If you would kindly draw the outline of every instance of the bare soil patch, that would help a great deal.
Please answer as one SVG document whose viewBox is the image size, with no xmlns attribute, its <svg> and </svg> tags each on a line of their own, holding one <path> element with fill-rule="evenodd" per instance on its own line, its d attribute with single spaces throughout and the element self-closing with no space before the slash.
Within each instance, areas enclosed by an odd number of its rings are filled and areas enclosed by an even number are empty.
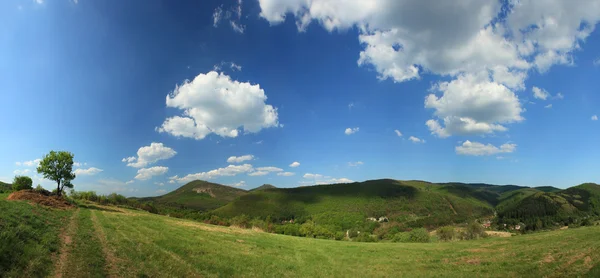
<svg viewBox="0 0 600 278">
<path fill-rule="evenodd" d="M 71 217 L 69 223 L 66 227 L 62 229 L 60 236 L 62 244 L 60 248 L 59 255 L 58 263 L 55 268 L 55 272 L 54 277 L 58 278 L 63 277 L 63 273 L 64 273 L 68 258 L 70 254 L 71 247 L 72 241 L 72 236 L 77 228 L 77 218 L 79 211 L 78 209 Z"/>
<path fill-rule="evenodd" d="M 8 196 L 6 200 L 23 200 L 42 205 L 49 207 L 61 209 L 72 209 L 75 207 L 69 203 L 61 197 L 57 196 L 48 196 L 44 195 L 32 190 L 22 190 L 13 193 Z"/>
</svg>

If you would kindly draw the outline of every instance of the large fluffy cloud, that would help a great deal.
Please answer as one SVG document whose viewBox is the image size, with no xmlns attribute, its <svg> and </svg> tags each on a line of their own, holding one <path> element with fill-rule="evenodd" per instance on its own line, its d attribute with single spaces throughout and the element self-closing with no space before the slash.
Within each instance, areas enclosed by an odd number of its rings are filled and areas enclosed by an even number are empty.
<svg viewBox="0 0 600 278">
<path fill-rule="evenodd" d="M 166 106 L 182 109 L 184 115 L 167 118 L 160 127 L 156 127 L 158 132 L 165 132 L 177 136 L 193 138 L 199 140 L 205 138 L 208 134 L 213 133 L 223 137 L 237 137 L 240 131 L 237 129 L 242 127 L 244 132 L 256 133 L 264 128 L 275 127 L 279 126 L 277 109 L 270 105 L 266 104 L 267 97 L 260 85 L 235 81 L 225 74 L 211 71 L 205 74 L 200 74 L 191 81 L 185 80 L 182 85 L 177 86 L 173 92 L 166 97 Z"/>
<path fill-rule="evenodd" d="M 160 166 L 153 166 L 155 167 L 145 168 L 139 169 L 136 176 L 135 175 L 135 179 L 142 180 L 147 180 L 153 177 L 154 176 L 162 175 L 164 174 L 168 171 L 168 167 Z"/>
<path fill-rule="evenodd" d="M 438 88 L 455 86 L 460 92 L 442 89 L 438 91 L 443 95 L 426 103 L 427 107 L 434 108 L 437 119 L 428 120 L 427 125 L 436 135 L 446 137 L 456 134 L 483 134 L 507 130 L 506 124 L 521 121 L 523 111 L 514 92 L 525 89 L 524 82 L 531 68 L 543 73 L 554 64 L 573 64 L 572 54 L 591 33 L 600 19 L 600 0 L 591 0 L 579 5 L 563 0 L 514 0 L 510 1 L 484 0 L 446 1 L 424 0 L 384 0 L 362 1 L 328 0 L 260 0 L 261 16 L 273 24 L 281 23 L 288 15 L 294 16 L 299 30 L 304 32 L 310 23 L 316 21 L 329 31 L 356 27 L 359 33 L 358 39 L 363 48 L 359 54 L 358 65 L 371 67 L 377 72 L 378 78 L 402 82 L 420 78 L 424 74 L 433 74 L 452 77 L 451 81 L 438 84 Z M 498 105 L 494 111 L 482 114 L 482 107 Z M 444 105 L 443 99 L 459 101 Z"/>
<path fill-rule="evenodd" d="M 482 156 L 493 155 L 501 153 L 513 153 L 516 149 L 516 144 L 506 143 L 498 147 L 491 144 L 485 144 L 477 142 L 472 142 L 468 140 L 459 146 L 456 146 L 455 150 L 457 154 L 462 155 L 478 156 Z"/>
<path fill-rule="evenodd" d="M 434 94 L 427 95 L 424 106 L 435 110 L 434 115 L 443 121 L 443 127 L 438 120 L 430 119 L 426 124 L 432 132 L 440 137 L 447 137 L 453 134 L 460 134 L 464 135 L 492 133 L 496 131 L 503 131 L 507 129 L 501 124 L 523 121 L 522 115 L 523 109 L 516 95 L 504 85 L 489 81 L 486 77 L 470 75 L 462 75 L 450 82 L 442 82 L 433 87 L 432 90 L 443 93 L 439 97 Z"/>
<path fill-rule="evenodd" d="M 122 161 L 127 163 L 127 166 L 138 168 L 144 167 L 148 165 L 156 162 L 160 160 L 168 159 L 176 155 L 177 152 L 170 148 L 165 146 L 161 143 L 156 143 L 152 142 L 150 146 L 145 146 L 138 149 L 137 153 L 138 157 L 131 157 L 123 158 Z"/>
</svg>

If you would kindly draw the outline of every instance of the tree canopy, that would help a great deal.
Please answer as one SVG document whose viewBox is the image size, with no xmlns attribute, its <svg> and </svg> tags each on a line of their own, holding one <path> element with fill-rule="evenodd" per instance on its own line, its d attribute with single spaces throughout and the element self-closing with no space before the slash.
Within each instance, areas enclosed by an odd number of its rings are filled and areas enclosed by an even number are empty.
<svg viewBox="0 0 600 278">
<path fill-rule="evenodd" d="M 72 188 L 73 186 L 71 182 L 76 176 L 73 172 L 74 156 L 72 153 L 64 151 L 49 151 L 51 152 L 44 156 L 39 165 L 37 169 L 37 173 L 43 174 L 44 178 L 55 181 L 57 184 L 57 194 L 60 195 L 62 194 L 64 187 Z"/>
<path fill-rule="evenodd" d="M 14 180 L 13 181 L 12 187 L 14 191 L 24 190 L 28 189 L 32 189 L 32 185 L 33 183 L 31 178 L 27 176 L 15 176 Z"/>
</svg>

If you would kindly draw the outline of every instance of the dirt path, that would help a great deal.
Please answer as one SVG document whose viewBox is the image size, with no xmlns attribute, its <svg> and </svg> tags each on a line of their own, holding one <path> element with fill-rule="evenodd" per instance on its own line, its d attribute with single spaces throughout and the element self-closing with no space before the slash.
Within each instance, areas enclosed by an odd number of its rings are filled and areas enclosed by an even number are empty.
<svg viewBox="0 0 600 278">
<path fill-rule="evenodd" d="M 117 260 L 112 251 L 108 246 L 106 236 L 102 227 L 98 221 L 95 210 L 91 210 L 91 217 L 96 234 L 102 246 L 102 250 L 106 263 L 105 267 L 109 277 L 119 277 L 117 266 Z"/>
<path fill-rule="evenodd" d="M 72 215 L 67 226 L 62 230 L 60 235 L 61 241 L 61 246 L 59 252 L 59 256 L 58 260 L 53 277 L 61 278 L 65 272 L 65 270 L 71 249 L 72 239 L 77 229 L 78 223 L 78 216 L 80 211 L 78 208 Z"/>
<path fill-rule="evenodd" d="M 455 215 L 459 215 L 458 214 L 451 203 L 447 198 L 444 198 L 447 202 L 449 206 L 452 210 Z"/>
</svg>

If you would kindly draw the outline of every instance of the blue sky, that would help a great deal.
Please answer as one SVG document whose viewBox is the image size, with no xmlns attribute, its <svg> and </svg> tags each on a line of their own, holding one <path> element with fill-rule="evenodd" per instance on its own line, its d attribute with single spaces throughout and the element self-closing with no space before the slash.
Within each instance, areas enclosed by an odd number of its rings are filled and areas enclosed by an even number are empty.
<svg viewBox="0 0 600 278">
<path fill-rule="evenodd" d="M 599 182 L 600 89 L 600 34 L 595 28 L 600 20 L 600 1 L 585 1 L 586 5 L 570 5 L 568 1 L 465 1 L 460 3 L 431 1 L 284 1 L 264 0 L 226 1 L 166 1 L 10 0 L 0 2 L 0 89 L 4 106 L 0 110 L 0 180 L 10 182 L 17 173 L 32 176 L 35 183 L 50 188 L 54 185 L 35 173 L 36 160 L 52 149 L 74 152 L 78 177 L 73 182 L 78 190 L 94 190 L 102 193 L 117 192 L 129 196 L 161 195 L 197 178 L 248 189 L 267 183 L 283 187 L 385 178 L 567 187 L 584 182 Z"/>
</svg>

